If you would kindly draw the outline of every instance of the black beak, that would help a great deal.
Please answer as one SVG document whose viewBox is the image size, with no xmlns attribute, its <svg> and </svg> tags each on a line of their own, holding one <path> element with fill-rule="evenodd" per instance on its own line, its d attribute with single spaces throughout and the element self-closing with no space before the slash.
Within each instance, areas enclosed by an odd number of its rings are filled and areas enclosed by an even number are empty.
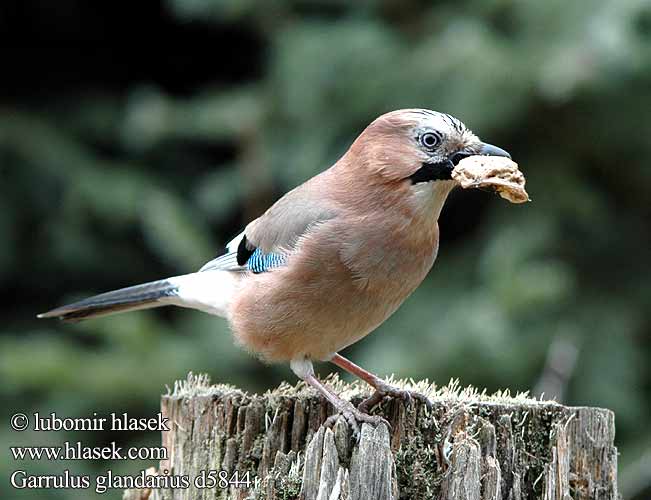
<svg viewBox="0 0 651 500">
<path fill-rule="evenodd" d="M 492 156 L 497 156 L 506 157 L 512 159 L 509 153 L 502 149 L 493 145 L 482 142 L 478 154 L 477 152 L 459 151 L 450 156 L 450 160 L 455 167 L 461 160 L 467 157 L 475 155 Z"/>
<path fill-rule="evenodd" d="M 479 153 L 480 155 L 489 156 L 495 156 L 506 157 L 511 159 L 511 155 L 506 151 L 496 146 L 482 142 L 482 146 Z"/>
</svg>

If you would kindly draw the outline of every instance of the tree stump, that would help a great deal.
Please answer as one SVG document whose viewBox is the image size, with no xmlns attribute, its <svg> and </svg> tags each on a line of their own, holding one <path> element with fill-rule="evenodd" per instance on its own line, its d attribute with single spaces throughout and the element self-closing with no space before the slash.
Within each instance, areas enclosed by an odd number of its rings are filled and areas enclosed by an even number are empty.
<svg viewBox="0 0 651 500">
<path fill-rule="evenodd" d="M 435 405 L 431 411 L 415 402 L 408 406 L 397 400 L 387 399 L 373 411 L 386 417 L 393 427 L 362 425 L 360 440 L 353 439 L 350 429 L 341 418 L 331 429 L 322 425 L 334 409 L 310 388 L 285 384 L 263 395 L 250 395 L 228 385 L 209 385 L 207 377 L 189 375 L 187 380 L 176 383 L 173 391 L 162 397 L 162 413 L 169 418 L 170 430 L 163 432 L 163 445 L 168 449 L 168 458 L 148 474 L 187 477 L 191 487 L 180 489 L 127 490 L 123 498 L 132 500 L 231 499 L 377 500 L 404 499 L 520 500 L 538 498 L 548 500 L 617 500 L 617 451 L 614 445 L 614 414 L 605 408 L 571 407 L 503 392 L 490 396 L 470 388 L 460 389 L 456 383 L 437 389 L 424 382 L 409 385 L 428 395 Z M 349 385 L 333 377 L 326 382 L 355 403 L 370 394 L 366 387 L 355 384 Z M 201 474 L 208 484 L 194 485 Z"/>
</svg>

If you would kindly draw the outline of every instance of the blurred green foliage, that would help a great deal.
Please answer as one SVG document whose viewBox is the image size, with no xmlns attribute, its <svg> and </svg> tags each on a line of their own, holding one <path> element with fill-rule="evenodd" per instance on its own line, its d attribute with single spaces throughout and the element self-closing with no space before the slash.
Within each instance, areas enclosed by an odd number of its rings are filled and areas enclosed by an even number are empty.
<svg viewBox="0 0 651 500">
<path fill-rule="evenodd" d="M 90 83 L 83 89 L 50 91 L 29 102 L 4 100 L 0 112 L 0 266 L 3 324 L 0 330 L 0 396 L 4 421 L 15 411 L 84 415 L 115 412 L 148 417 L 157 411 L 160 391 L 191 370 L 257 392 L 294 378 L 286 367 L 266 367 L 233 346 L 225 322 L 197 312 L 174 310 L 145 311 L 70 325 L 35 320 L 35 313 L 82 296 L 197 269 L 278 196 L 334 162 L 366 124 L 382 112 L 404 107 L 426 107 L 454 114 L 486 140 L 509 150 L 526 174 L 533 203 L 516 207 L 483 192 L 454 192 L 441 217 L 442 238 L 438 261 L 424 284 L 383 327 L 347 351 L 355 361 L 378 373 L 448 382 L 451 376 L 487 389 L 531 390 L 541 378 L 550 344 L 558 337 L 572 342 L 579 353 L 564 394 L 567 404 L 604 406 L 615 410 L 623 471 L 651 449 L 651 286 L 651 203 L 651 5 L 647 0 L 490 1 L 436 2 L 383 0 L 345 1 L 169 0 L 163 9 L 180 27 L 199 22 L 213 30 L 242 29 L 258 40 L 259 72 L 228 84 L 207 76 L 186 93 L 169 91 L 154 78 L 131 80 L 121 89 Z M 80 439 L 79 434 L 14 433 L 3 425 L 0 436 L 5 445 L 45 444 Z M 219 76 L 221 59 L 241 57 L 236 47 L 216 46 L 187 51 L 192 66 L 210 65 Z M 131 474 L 150 463 L 83 463 L 74 463 L 75 473 L 107 469 Z M 620 488 L 640 499 L 651 492 L 649 472 L 637 463 L 638 474 Z M 0 485 L 2 498 L 86 498 L 71 491 L 17 492 Z M 120 444 L 158 443 L 159 435 L 121 435 Z M 30 472 L 62 470 L 65 463 L 23 463 Z M 112 441 L 115 435 L 90 433 L 80 437 L 91 445 Z M 0 460 L 3 476 L 18 466 L 5 453 Z"/>
</svg>

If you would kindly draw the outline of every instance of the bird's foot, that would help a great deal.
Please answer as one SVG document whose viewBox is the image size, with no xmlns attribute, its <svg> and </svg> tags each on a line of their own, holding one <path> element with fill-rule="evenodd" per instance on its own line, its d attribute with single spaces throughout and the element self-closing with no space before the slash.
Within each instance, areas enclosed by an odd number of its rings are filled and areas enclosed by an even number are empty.
<svg viewBox="0 0 651 500">
<path fill-rule="evenodd" d="M 403 400 L 406 406 L 409 406 L 413 400 L 418 401 L 426 406 L 428 410 L 432 410 L 432 404 L 428 397 L 419 392 L 399 388 L 383 382 L 382 382 L 376 386 L 376 389 L 371 396 L 358 405 L 358 409 L 362 412 L 367 413 L 375 406 L 381 402 L 386 397 L 391 397 Z"/>
<path fill-rule="evenodd" d="M 328 426 L 332 426 L 335 424 L 339 417 L 343 417 L 352 429 L 353 436 L 358 442 L 360 437 L 360 424 L 364 423 L 368 423 L 376 426 L 382 424 L 386 425 L 388 430 L 392 430 L 392 427 L 386 419 L 380 416 L 367 414 L 369 413 L 363 412 L 356 408 L 350 403 L 346 401 L 342 401 L 344 404 L 337 408 L 338 412 L 326 419 L 324 425 Z"/>
</svg>

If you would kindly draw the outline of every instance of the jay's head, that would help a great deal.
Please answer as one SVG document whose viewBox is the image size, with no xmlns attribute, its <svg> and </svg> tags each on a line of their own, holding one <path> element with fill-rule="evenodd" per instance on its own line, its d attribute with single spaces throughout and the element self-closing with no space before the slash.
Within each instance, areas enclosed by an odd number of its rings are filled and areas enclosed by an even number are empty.
<svg viewBox="0 0 651 500">
<path fill-rule="evenodd" d="M 447 114 L 423 109 L 406 109 L 391 112 L 380 116 L 365 129 L 352 146 L 350 151 L 358 159 L 355 163 L 374 179 L 379 182 L 392 182 L 401 181 L 415 184 L 444 182 L 451 185 L 451 173 L 460 160 L 470 155 L 483 155 L 511 157 L 507 152 L 497 147 L 483 142 L 459 120 Z"/>
</svg>

